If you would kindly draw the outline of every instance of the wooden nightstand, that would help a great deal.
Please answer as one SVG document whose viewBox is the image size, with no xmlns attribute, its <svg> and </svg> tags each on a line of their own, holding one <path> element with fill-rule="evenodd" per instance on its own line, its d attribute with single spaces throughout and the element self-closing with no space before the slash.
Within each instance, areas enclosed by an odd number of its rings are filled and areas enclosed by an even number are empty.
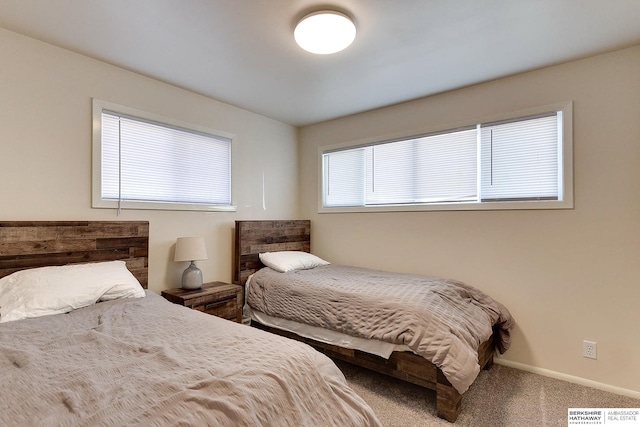
<svg viewBox="0 0 640 427">
<path fill-rule="evenodd" d="M 202 285 L 201 289 L 191 290 L 186 290 L 181 288 L 177 288 L 165 290 L 161 293 L 164 298 L 174 303 L 226 319 L 241 323 L 242 319 L 243 297 L 243 290 L 242 286 L 220 282 L 210 282 Z"/>
</svg>

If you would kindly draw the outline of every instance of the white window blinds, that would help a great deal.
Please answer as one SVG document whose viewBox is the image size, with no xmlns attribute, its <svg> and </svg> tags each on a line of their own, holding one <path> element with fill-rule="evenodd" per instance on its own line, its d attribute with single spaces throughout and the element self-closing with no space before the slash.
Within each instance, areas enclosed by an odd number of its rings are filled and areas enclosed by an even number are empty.
<svg viewBox="0 0 640 427">
<path fill-rule="evenodd" d="M 325 155 L 323 167 L 325 203 L 329 206 L 362 206 L 365 202 L 364 196 L 365 190 L 364 174 L 365 172 L 365 150 L 361 148 L 349 149 Z"/>
<path fill-rule="evenodd" d="M 503 201 L 559 200 L 561 196 L 562 112 L 554 112 L 502 122 L 487 123 L 464 129 L 458 129 L 434 135 L 420 136 L 397 141 L 387 141 L 360 147 L 326 151 L 322 154 L 323 170 L 323 207 L 351 207 L 453 203 L 485 203 Z"/>
<path fill-rule="evenodd" d="M 171 127 L 107 111 L 102 111 L 102 198 L 109 200 L 218 205 L 231 205 L 231 140 L 189 130 Z"/>
<path fill-rule="evenodd" d="M 482 170 L 482 200 L 557 200 L 559 195 L 559 151 L 561 112 L 550 115 L 505 123 L 481 125 Z"/>
</svg>

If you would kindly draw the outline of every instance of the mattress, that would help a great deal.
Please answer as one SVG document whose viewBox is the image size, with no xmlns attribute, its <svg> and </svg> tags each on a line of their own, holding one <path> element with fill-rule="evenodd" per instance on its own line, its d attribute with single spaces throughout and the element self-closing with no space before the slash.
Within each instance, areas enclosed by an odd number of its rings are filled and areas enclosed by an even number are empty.
<svg viewBox="0 0 640 427">
<path fill-rule="evenodd" d="M 376 426 L 380 424 L 370 407 L 348 387 L 343 375 L 331 360 L 304 344 L 169 303 L 151 291 L 143 298 L 103 302 L 64 314 L 0 323 L 0 425 L 45 426 L 143 425 L 147 426 L 186 425 L 246 426 L 271 425 L 296 426 Z"/>
<path fill-rule="evenodd" d="M 245 313 L 251 319 L 263 325 L 294 333 L 300 336 L 312 339 L 316 341 L 345 348 L 358 350 L 384 358 L 388 359 L 394 351 L 411 351 L 408 346 L 395 344 L 379 340 L 351 336 L 340 332 L 309 325 L 291 320 L 274 317 L 258 311 L 251 310 L 249 306 Z"/>
</svg>

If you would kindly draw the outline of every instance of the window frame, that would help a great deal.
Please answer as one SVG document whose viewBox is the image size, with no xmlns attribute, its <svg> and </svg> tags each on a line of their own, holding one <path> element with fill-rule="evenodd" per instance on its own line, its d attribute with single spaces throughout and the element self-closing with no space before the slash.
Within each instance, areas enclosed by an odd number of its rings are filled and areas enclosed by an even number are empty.
<svg viewBox="0 0 640 427">
<path fill-rule="evenodd" d="M 235 182 L 234 175 L 236 159 L 236 145 L 234 141 L 235 135 L 152 113 L 94 98 L 92 104 L 92 208 L 118 209 L 147 210 L 225 212 L 234 212 L 238 210 L 235 201 Z M 183 203 L 177 202 L 115 200 L 102 198 L 102 111 L 106 111 L 153 123 L 160 125 L 212 136 L 216 138 L 224 138 L 230 140 L 231 146 L 231 204 Z"/>
<path fill-rule="evenodd" d="M 383 212 L 440 211 L 501 210 L 521 210 L 574 209 L 573 192 L 573 101 L 568 101 L 473 119 L 438 127 L 415 129 L 409 132 L 404 132 L 318 147 L 318 213 L 350 213 Z M 483 124 L 488 124 L 539 115 L 556 111 L 562 111 L 562 119 L 561 162 L 559 166 L 559 178 L 562 182 L 558 189 L 560 200 L 519 200 L 474 202 L 439 202 L 435 203 L 374 206 L 347 206 L 325 207 L 323 203 L 324 179 L 323 155 L 328 152 L 343 149 L 362 147 L 444 133 Z"/>
</svg>

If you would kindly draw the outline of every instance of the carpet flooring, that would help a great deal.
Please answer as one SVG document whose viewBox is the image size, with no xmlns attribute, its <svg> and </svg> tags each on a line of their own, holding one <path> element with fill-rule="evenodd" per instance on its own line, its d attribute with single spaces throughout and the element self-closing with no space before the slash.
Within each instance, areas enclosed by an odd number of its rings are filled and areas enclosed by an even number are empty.
<svg viewBox="0 0 640 427">
<path fill-rule="evenodd" d="M 486 427 L 568 426 L 568 408 L 640 408 L 640 399 L 635 399 L 496 364 L 488 371 L 482 371 L 472 386 L 463 396 L 461 413 L 454 426 Z M 447 421 L 437 418 L 435 392 L 363 369 L 340 361 L 336 361 L 351 386 L 372 408 L 385 427 L 410 427 L 453 426 Z"/>
</svg>

